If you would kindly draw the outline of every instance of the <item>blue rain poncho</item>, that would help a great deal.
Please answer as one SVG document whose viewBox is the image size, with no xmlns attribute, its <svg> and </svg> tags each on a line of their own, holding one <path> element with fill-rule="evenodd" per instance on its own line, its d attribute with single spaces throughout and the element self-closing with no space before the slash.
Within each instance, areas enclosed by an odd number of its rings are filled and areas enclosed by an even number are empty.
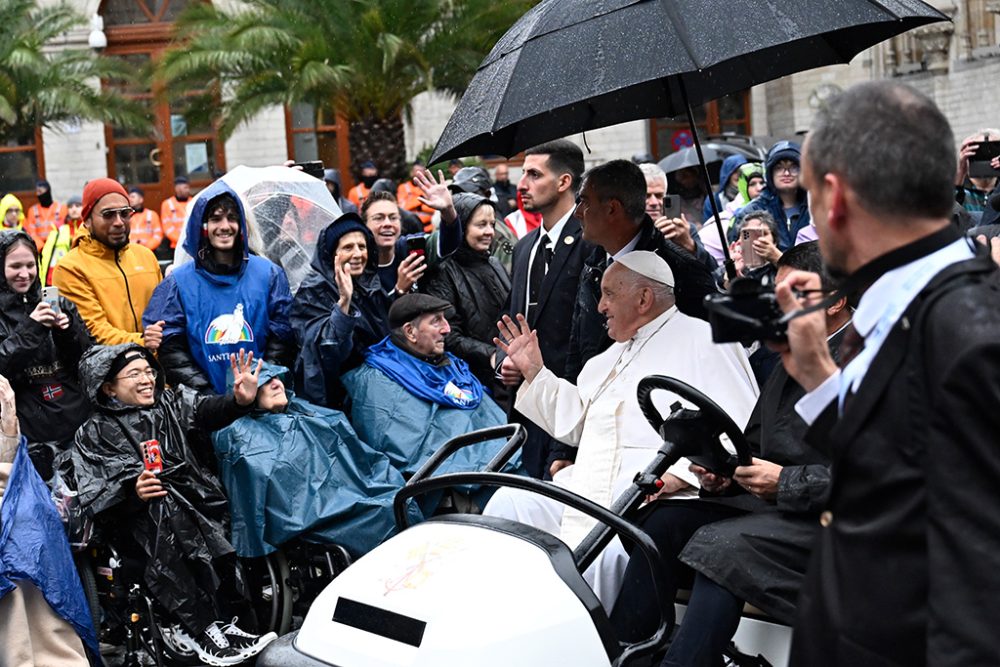
<svg viewBox="0 0 1000 667">
<path fill-rule="evenodd" d="M 419 397 L 380 370 L 366 363 L 341 377 L 351 401 L 351 420 L 358 435 L 374 449 L 388 457 L 394 468 L 407 477 L 415 473 L 442 444 L 455 437 L 472 431 L 507 424 L 506 414 L 489 396 L 483 395 L 480 404 L 472 410 L 449 407 Z M 493 440 L 459 450 L 440 467 L 437 474 L 452 472 L 482 470 L 504 445 L 504 440 Z M 519 451 L 504 468 L 504 472 L 522 472 Z M 482 507 L 494 489 L 487 489 L 472 498 Z M 420 504 L 426 512 L 432 508 L 427 501 Z M 474 489 L 462 488 L 466 493 Z"/>
<path fill-rule="evenodd" d="M 212 435 L 221 479 L 229 495 L 232 526 L 231 540 L 240 556 L 255 557 L 267 554 L 296 537 L 312 542 L 340 544 L 355 557 L 363 555 L 396 532 L 392 509 L 393 497 L 405 481 L 384 455 L 372 449 L 360 439 L 342 412 L 315 405 L 294 396 L 290 390 L 290 372 L 279 366 L 265 366 L 258 385 L 263 387 L 276 376 L 285 383 L 290 402 L 281 414 L 257 410 Z M 411 522 L 423 518 L 412 508 Z"/>
</svg>

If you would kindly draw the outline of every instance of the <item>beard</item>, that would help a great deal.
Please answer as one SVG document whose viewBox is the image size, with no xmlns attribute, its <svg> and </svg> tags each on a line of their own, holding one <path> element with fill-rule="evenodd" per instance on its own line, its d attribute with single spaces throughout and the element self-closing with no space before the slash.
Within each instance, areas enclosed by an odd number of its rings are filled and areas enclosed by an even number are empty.
<svg viewBox="0 0 1000 667">
<path fill-rule="evenodd" d="M 843 250 L 834 246 L 829 240 L 825 243 L 820 239 L 820 248 L 824 266 L 829 277 L 834 287 L 839 287 L 850 274 L 846 267 L 846 257 L 847 253 Z"/>
</svg>

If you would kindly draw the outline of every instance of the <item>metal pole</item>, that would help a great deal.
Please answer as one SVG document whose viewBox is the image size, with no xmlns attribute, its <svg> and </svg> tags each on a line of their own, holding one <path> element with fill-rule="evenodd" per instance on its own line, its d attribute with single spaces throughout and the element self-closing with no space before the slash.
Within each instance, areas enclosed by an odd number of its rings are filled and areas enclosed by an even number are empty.
<svg viewBox="0 0 1000 667">
<path fill-rule="evenodd" d="M 678 75 L 678 81 L 684 103 L 689 124 L 692 134 L 696 151 L 701 169 L 702 177 L 708 192 L 708 197 L 715 222 L 719 233 L 724 256 L 724 265 L 727 276 L 730 282 L 737 277 L 735 265 L 729 253 L 727 237 L 722 225 L 718 208 L 718 203 L 714 195 L 711 180 L 700 142 L 691 106 L 688 97 L 683 75 Z"/>
</svg>

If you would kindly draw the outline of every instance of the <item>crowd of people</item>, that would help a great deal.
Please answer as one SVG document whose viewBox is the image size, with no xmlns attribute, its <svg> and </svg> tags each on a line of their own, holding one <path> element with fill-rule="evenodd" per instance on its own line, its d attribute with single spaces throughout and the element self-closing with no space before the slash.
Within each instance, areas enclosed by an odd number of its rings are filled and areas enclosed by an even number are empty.
<svg viewBox="0 0 1000 667">
<path fill-rule="evenodd" d="M 661 611 L 672 619 L 675 590 L 693 586 L 687 618 L 663 665 L 715 665 L 748 601 L 788 624 L 801 606 L 830 625 L 795 635 L 800 665 L 845 661 L 838 632 L 855 633 L 850 651 L 922 665 L 951 650 L 972 657 L 990 649 L 990 630 L 975 640 L 939 616 L 928 630 L 928 584 L 915 582 L 864 607 L 862 601 L 887 586 L 847 578 L 841 562 L 863 562 L 890 579 L 905 573 L 921 580 L 964 539 L 928 513 L 962 511 L 995 467 L 976 425 L 988 432 L 991 359 L 995 265 L 962 237 L 993 237 L 998 180 L 967 177 L 978 142 L 1000 133 L 987 129 L 944 151 L 951 130 L 932 104 L 903 86 L 874 85 L 853 90 L 824 112 L 805 146 L 780 140 L 760 165 L 737 155 L 724 160 L 717 192 L 677 173 L 683 212 L 664 214 L 669 178 L 656 164 L 614 159 L 585 171 L 582 149 L 565 139 L 527 149 L 516 185 L 504 163 L 493 172 L 453 162 L 449 181 L 414 164 L 410 179 L 396 187 L 366 161 L 346 194 L 337 169 L 322 176 L 341 214 L 318 235 L 310 272 L 293 293 L 282 266 L 251 252 L 252 219 L 238 194 L 219 179 L 194 198 L 183 177 L 158 214 L 145 208 L 142 189 L 97 177 L 63 205 L 40 180 L 37 203 L 26 211 L 13 194 L 1 198 L 0 371 L 0 453 L 42 478 L 72 480 L 86 514 L 143 566 L 143 582 L 170 620 L 163 639 L 213 665 L 239 664 L 272 641 L 229 620 L 245 601 L 238 557 L 261 556 L 302 534 L 320 535 L 360 556 L 390 535 L 393 492 L 449 437 L 511 421 L 524 424 L 529 436 L 512 469 L 562 485 L 608 507 L 662 442 L 634 401 L 638 380 L 655 373 L 681 379 L 715 400 L 745 432 L 755 458 L 728 478 L 684 461 L 671 467 L 638 519 L 660 547 L 669 588 L 654 597 L 648 575 L 615 540 L 585 574 L 622 640 L 647 636 Z M 736 276 L 774 283 L 786 311 L 801 307 L 786 285 L 830 295 L 840 279 L 885 253 L 904 253 L 887 271 L 931 255 L 936 263 L 894 283 L 900 305 L 882 313 L 870 297 L 842 299 L 792 324 L 787 346 L 713 344 L 704 300 L 729 288 L 723 246 L 734 259 Z M 915 175 L 882 188 L 835 139 L 859 108 L 906 146 L 937 132 Z M 466 507 L 543 528 L 575 547 L 593 524 L 585 516 L 541 497 L 505 489 L 491 497 L 473 491 Z M 895 370 L 878 349 L 896 343 L 899 319 L 951 353 L 926 376 L 908 373 L 914 392 L 878 394 Z M 65 586 L 65 578 L 21 584 L 0 605 L 46 604 L 72 627 L 67 646 L 43 649 L 93 657 L 93 637 L 51 586 Z M 922 458 L 953 459 L 929 433 L 949 442 L 965 433 L 977 478 L 946 481 L 944 501 L 923 487 Z M 888 464 L 901 468 L 889 499 L 913 504 L 897 510 L 898 532 L 881 533 L 863 519 Z M 939 289 L 958 295 L 920 321 L 910 302 L 938 272 L 961 260 L 964 273 Z M 971 612 L 980 596 L 947 580 L 930 592 Z M 838 449 L 865 438 L 888 450 L 881 459 L 845 459 Z M 876 616 L 910 608 L 889 642 Z M 463 465 L 483 465 L 496 450 L 486 445 L 463 452 Z M 910 417 L 900 437 L 871 410 Z M 180 244 L 191 260 L 161 272 L 160 261 Z M 844 348 L 862 334 L 861 371 Z M 949 435 L 954 419 L 975 409 L 983 413 Z M 830 509 L 856 530 L 831 531 Z M 32 650 L 28 633 L 0 651 Z M 979 545 L 995 544 L 998 533 L 977 527 Z M 810 446 L 821 423 L 831 447 Z M 948 327 L 976 321 L 964 339 Z M 307 508 L 294 500 L 304 493 L 319 496 Z M 430 515 L 439 507 L 423 502 L 414 515 Z M 940 417 L 934 402 L 946 401 L 951 417 Z M 902 351 L 895 363 L 922 364 Z M 844 619 L 840 601 L 858 615 Z"/>
</svg>

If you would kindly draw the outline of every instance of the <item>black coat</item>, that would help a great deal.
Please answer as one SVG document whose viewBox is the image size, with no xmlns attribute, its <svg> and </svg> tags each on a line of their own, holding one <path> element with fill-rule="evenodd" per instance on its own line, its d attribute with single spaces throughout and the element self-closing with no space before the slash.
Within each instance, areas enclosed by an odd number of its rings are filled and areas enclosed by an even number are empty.
<svg viewBox="0 0 1000 667">
<path fill-rule="evenodd" d="M 1000 476 L 997 436 L 1000 431 L 1000 277 L 985 248 L 974 259 L 945 268 L 913 301 L 887 337 L 840 419 L 834 402 L 812 426 L 807 437 L 812 444 L 831 453 L 832 465 L 830 496 L 800 601 L 793 643 L 793 665 L 995 665 L 1000 654 L 1000 636 L 995 627 L 1000 611 L 997 576 L 1000 566 L 1000 516 L 996 502 Z"/>
<path fill-rule="evenodd" d="M 588 360 L 610 347 L 612 341 L 605 328 L 605 317 L 598 312 L 598 305 L 601 295 L 601 281 L 607 265 L 607 253 L 603 247 L 592 246 L 584 261 L 576 292 L 571 324 L 571 331 L 566 362 L 567 377 L 575 378 Z M 640 237 L 634 250 L 655 252 L 667 262 L 673 272 L 676 283 L 674 289 L 678 310 L 689 316 L 707 320 L 707 312 L 704 305 L 705 295 L 719 292 L 714 281 L 713 273 L 703 261 L 667 239 L 655 227 L 652 220 L 646 215 L 639 229 Z"/>
<path fill-rule="evenodd" d="M 750 514 L 709 524 L 698 531 L 689 541 L 680 556 L 682 561 L 740 597 L 785 623 L 792 623 L 796 603 L 819 526 L 816 519 L 826 499 L 830 480 L 829 460 L 826 454 L 811 447 L 804 440 L 808 427 L 793 408 L 805 392 L 779 364 L 766 384 L 747 424 L 745 434 L 755 456 L 782 466 L 776 503 L 765 503 L 746 493 L 731 499 L 731 504 L 753 510 Z M 829 341 L 835 357 L 843 336 L 842 330 Z"/>
<path fill-rule="evenodd" d="M 596 247 L 582 239 L 582 230 L 578 219 L 571 215 L 564 225 L 560 239 L 555 243 L 549 269 L 542 284 L 538 304 L 529 315 L 528 324 L 537 330 L 539 345 L 546 367 L 559 377 L 575 382 L 577 376 L 567 366 L 573 311 L 584 259 Z M 523 449 L 522 460 L 530 475 L 541 478 L 554 458 L 567 458 L 561 450 L 568 449 L 514 410 L 510 414 L 512 420 L 524 424 L 528 431 L 528 440 Z M 512 317 L 519 313 L 525 314 L 527 303 L 528 269 L 531 253 L 540 233 L 539 227 L 524 236 L 514 248 L 510 296 L 504 311 Z M 498 364 L 504 355 L 498 350 Z M 553 454 L 553 447 L 558 448 L 559 454 Z"/>
<path fill-rule="evenodd" d="M 497 322 L 509 297 L 511 287 L 509 278 L 498 261 L 487 254 L 478 253 L 463 245 L 455 254 L 443 261 L 421 290 L 453 304 L 454 312 L 448 319 L 452 331 L 446 338 L 447 350 L 465 361 L 484 387 L 492 387 L 494 383 L 494 368 L 489 361 L 496 350 L 493 339 L 497 334 Z"/>
<path fill-rule="evenodd" d="M 60 296 L 59 307 L 69 318 L 69 328 L 45 327 L 29 317 L 42 297 L 38 279 L 24 295 L 13 293 L 6 280 L 0 280 L 0 373 L 10 381 L 17 400 L 17 412 L 21 431 L 29 441 L 34 460 L 38 451 L 32 444 L 41 442 L 64 443 L 71 441 L 76 430 L 90 415 L 90 406 L 81 387 L 77 369 L 81 356 L 92 344 L 92 339 L 74 304 Z M 7 252 L 17 238 L 24 238 L 34 247 L 34 242 L 24 232 L 0 234 L 0 266 L 4 265 Z M 51 455 L 45 458 L 51 463 Z"/>
<path fill-rule="evenodd" d="M 364 351 L 388 335 L 388 311 L 392 300 L 382 288 L 377 273 L 377 253 L 373 235 L 364 225 L 350 218 L 340 217 L 320 233 L 310 271 L 295 294 L 290 317 L 296 340 L 301 350 L 294 367 L 296 387 L 309 402 L 330 407 L 340 407 L 347 395 L 340 381 L 340 375 L 364 363 Z M 368 263 L 364 273 L 353 279 L 353 292 L 349 314 L 345 316 L 338 306 L 339 291 L 333 266 L 333 251 L 342 236 L 355 230 L 364 233 L 368 247 Z"/>
<path fill-rule="evenodd" d="M 116 357 L 130 350 L 142 350 L 153 367 L 160 370 L 152 355 L 136 344 L 95 347 L 82 359 L 80 373 L 88 395 L 95 406 L 95 413 L 77 432 L 71 460 L 81 506 L 105 531 L 120 535 L 140 550 L 144 561 L 143 579 L 158 602 L 182 621 L 190 631 L 197 633 L 222 614 L 216 588 L 220 580 L 219 560 L 235 554 L 227 538 L 228 504 L 220 482 L 199 464 L 191 443 L 201 434 L 227 426 L 253 408 L 237 406 L 233 395 L 199 395 L 187 388 L 165 389 L 162 371 L 157 380 L 155 404 L 145 408 L 102 400 L 100 388 Z M 164 471 L 159 475 L 169 495 L 147 502 L 137 499 L 135 481 L 144 468 L 139 444 L 152 438 L 160 443 Z M 225 567 L 236 566 L 227 560 Z"/>
</svg>

